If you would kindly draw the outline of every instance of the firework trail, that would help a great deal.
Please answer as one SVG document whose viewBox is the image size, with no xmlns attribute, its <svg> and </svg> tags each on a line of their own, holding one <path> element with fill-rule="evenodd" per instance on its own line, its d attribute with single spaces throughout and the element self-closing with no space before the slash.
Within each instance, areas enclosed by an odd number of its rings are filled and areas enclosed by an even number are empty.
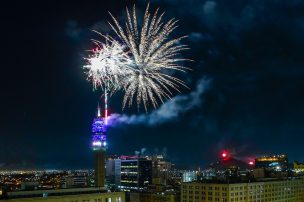
<svg viewBox="0 0 304 202">
<path fill-rule="evenodd" d="M 185 86 L 184 81 L 169 74 L 168 70 L 184 71 L 189 68 L 184 67 L 181 63 L 189 59 L 180 58 L 179 53 L 184 50 L 188 49 L 186 45 L 181 45 L 180 40 L 186 37 L 184 36 L 172 39 L 168 39 L 169 35 L 178 27 L 176 24 L 178 20 L 172 19 L 166 22 L 162 21 L 164 13 L 158 15 L 158 8 L 152 16 L 149 12 L 149 5 L 148 3 L 144 16 L 143 23 L 140 30 L 137 24 L 135 5 L 131 14 L 127 7 L 126 9 L 127 19 L 125 27 L 121 26 L 114 16 L 110 13 L 114 23 L 109 23 L 112 28 L 123 43 L 128 47 L 129 55 L 132 59 L 132 63 L 128 65 L 128 71 L 125 72 L 127 76 L 123 77 L 123 81 L 120 82 L 125 92 L 123 100 L 123 109 L 126 105 L 131 106 L 135 96 L 138 107 L 143 102 L 146 112 L 148 103 L 150 101 L 155 109 L 158 105 L 158 101 L 163 102 L 164 97 L 165 99 L 171 98 L 172 94 L 171 90 L 173 89 L 179 92 L 178 87 L 181 85 Z"/>
</svg>

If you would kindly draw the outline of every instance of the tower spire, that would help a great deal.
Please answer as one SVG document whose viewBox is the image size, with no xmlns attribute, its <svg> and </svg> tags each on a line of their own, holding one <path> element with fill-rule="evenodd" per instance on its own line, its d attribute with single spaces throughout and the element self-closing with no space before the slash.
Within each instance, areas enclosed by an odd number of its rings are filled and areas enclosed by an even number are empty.
<svg viewBox="0 0 304 202">
<path fill-rule="evenodd" d="M 97 117 L 101 117 L 100 106 L 99 105 L 99 101 L 98 104 L 98 108 Z"/>
</svg>

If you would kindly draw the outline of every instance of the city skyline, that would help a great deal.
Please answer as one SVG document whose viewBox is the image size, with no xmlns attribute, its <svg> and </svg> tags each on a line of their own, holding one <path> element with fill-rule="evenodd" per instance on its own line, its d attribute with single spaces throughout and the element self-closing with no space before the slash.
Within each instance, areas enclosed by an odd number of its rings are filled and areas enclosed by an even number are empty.
<svg viewBox="0 0 304 202">
<path fill-rule="evenodd" d="M 187 2 L 177 1 L 151 1 L 151 7 L 166 11 L 167 18 L 176 17 L 179 21 L 178 35 L 189 35 L 185 42 L 190 48 L 183 56 L 195 60 L 186 64 L 194 70 L 183 76 L 190 89 L 181 88 L 181 94 L 175 94 L 172 100 L 167 101 L 156 109 L 149 109 L 147 114 L 144 109 L 137 110 L 136 106 L 122 111 L 121 104 L 122 94 L 118 93 L 111 98 L 109 104 L 109 114 L 121 114 L 116 117 L 117 123 L 108 129 L 107 140 L 109 154 L 130 155 L 143 148 L 152 153 L 157 150 L 166 152 L 172 161 L 183 167 L 191 167 L 206 166 L 219 156 L 221 151 L 227 150 L 234 156 L 238 158 L 254 157 L 265 154 L 287 154 L 290 160 L 304 161 L 301 145 L 303 141 L 304 83 L 303 63 L 304 30 L 300 21 L 303 17 L 304 3 L 299 1 L 235 2 L 218 1 L 212 0 Z M 147 1 L 91 1 L 71 4 L 65 3 L 48 3 L 24 2 L 19 4 L 9 3 L 5 4 L 6 12 L 1 14 L 7 16 L 3 26 L 5 31 L 0 34 L 5 40 L 2 50 L 3 60 L 3 80 L 4 94 L 1 100 L 0 133 L 0 169 L 5 168 L 90 168 L 94 164 L 90 146 L 92 121 L 96 116 L 98 102 L 102 102 L 101 91 L 92 92 L 92 85 L 87 83 L 82 67 L 84 63 L 83 58 L 92 45 L 88 40 L 99 36 L 91 32 L 92 28 L 104 32 L 112 32 L 106 22 L 110 20 L 109 11 L 120 17 L 125 13 L 125 6 L 131 7 L 135 3 L 138 8 L 138 13 L 142 15 Z"/>
</svg>

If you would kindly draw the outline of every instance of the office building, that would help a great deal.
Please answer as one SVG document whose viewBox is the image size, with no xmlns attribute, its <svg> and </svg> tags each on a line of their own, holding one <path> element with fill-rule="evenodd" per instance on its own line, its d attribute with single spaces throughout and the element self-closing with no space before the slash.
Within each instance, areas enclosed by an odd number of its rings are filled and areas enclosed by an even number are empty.
<svg viewBox="0 0 304 202">
<path fill-rule="evenodd" d="M 127 191 L 134 190 L 143 190 L 147 188 L 148 186 L 152 184 L 152 161 L 145 158 L 131 157 L 132 158 L 127 157 L 123 159 L 121 159 L 121 170 L 120 174 L 121 174 L 119 189 Z"/>
<path fill-rule="evenodd" d="M 181 188 L 181 202 L 215 202 L 219 201 L 226 202 L 277 202 L 275 201 L 304 202 L 304 178 L 290 178 L 286 180 L 274 179 L 254 182 L 242 183 L 230 183 L 206 181 L 207 182 L 198 182 L 182 183 Z"/>
<path fill-rule="evenodd" d="M 121 176 L 121 159 L 117 158 L 109 158 L 106 162 L 106 177 L 107 185 L 110 187 L 118 188 L 120 186 Z"/>
<path fill-rule="evenodd" d="M 162 185 L 167 185 L 168 183 L 169 177 L 169 173 L 172 167 L 172 163 L 166 161 L 162 155 L 154 155 L 156 156 L 152 156 L 152 177 L 152 183 L 155 185 L 161 184 Z"/>
</svg>

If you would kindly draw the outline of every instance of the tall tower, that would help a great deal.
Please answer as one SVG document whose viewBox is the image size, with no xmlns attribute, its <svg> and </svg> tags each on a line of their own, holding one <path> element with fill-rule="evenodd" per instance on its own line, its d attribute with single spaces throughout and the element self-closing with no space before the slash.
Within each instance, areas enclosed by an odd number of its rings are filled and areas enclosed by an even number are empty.
<svg viewBox="0 0 304 202">
<path fill-rule="evenodd" d="M 104 187 L 105 185 L 105 154 L 107 146 L 106 137 L 106 133 L 105 118 L 101 117 L 100 108 L 98 105 L 98 110 L 97 117 L 93 119 L 92 130 L 92 148 L 94 153 L 95 167 L 95 186 L 98 187 Z"/>
</svg>

